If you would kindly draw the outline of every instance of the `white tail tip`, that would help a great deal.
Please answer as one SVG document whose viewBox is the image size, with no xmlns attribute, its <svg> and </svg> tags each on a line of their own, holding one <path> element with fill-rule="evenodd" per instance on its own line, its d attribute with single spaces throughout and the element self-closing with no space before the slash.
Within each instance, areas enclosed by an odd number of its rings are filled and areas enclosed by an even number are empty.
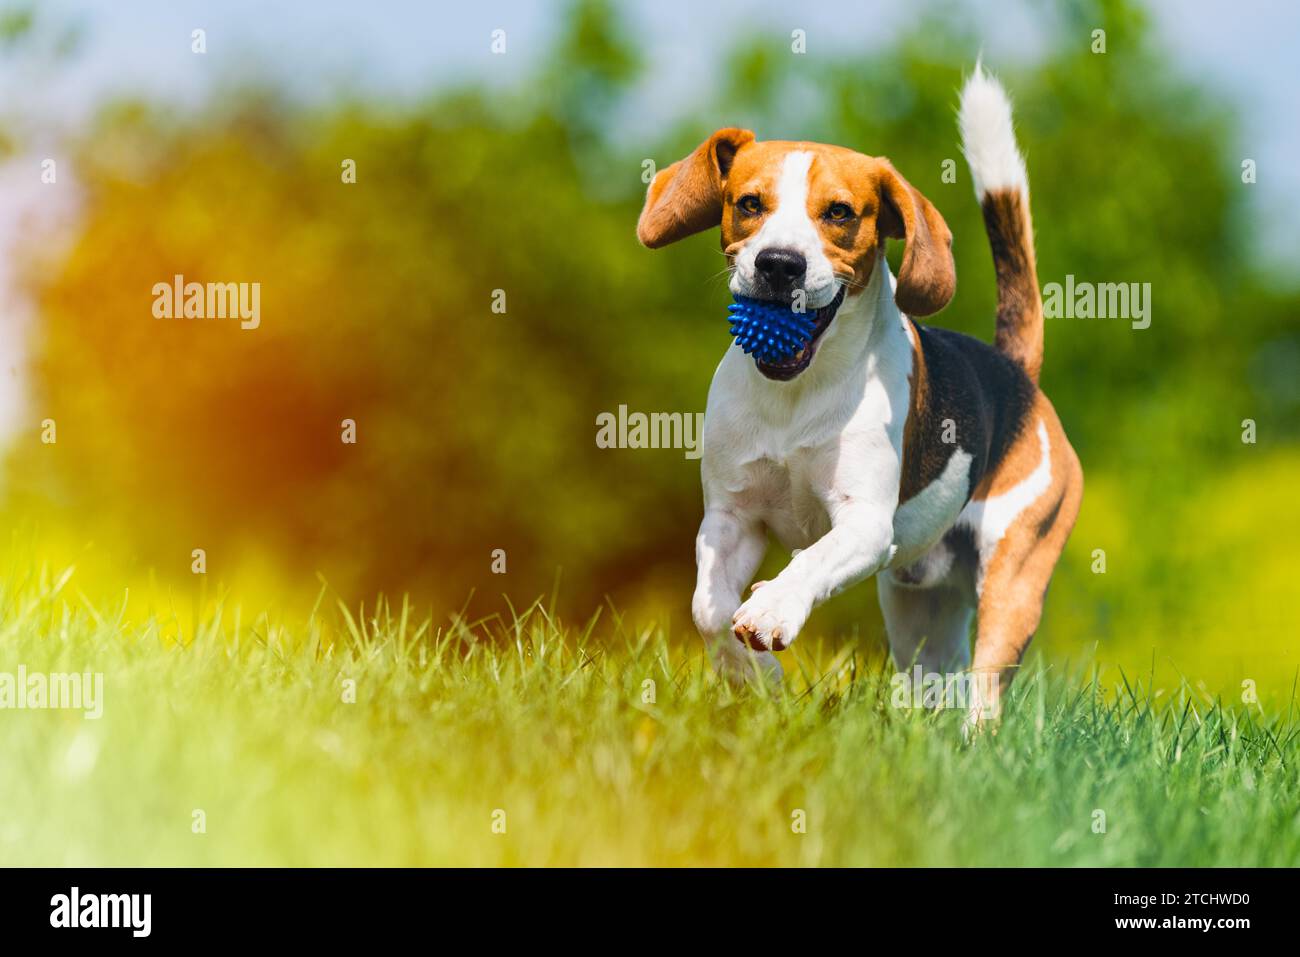
<svg viewBox="0 0 1300 957">
<path fill-rule="evenodd" d="M 1011 103 L 1002 86 L 977 63 L 974 71 L 965 83 L 960 97 L 959 120 L 963 152 L 971 169 L 976 195 L 981 202 L 988 192 L 1008 189 L 1028 192 L 1028 183 L 1024 161 L 1017 146 L 1013 128 Z"/>
</svg>

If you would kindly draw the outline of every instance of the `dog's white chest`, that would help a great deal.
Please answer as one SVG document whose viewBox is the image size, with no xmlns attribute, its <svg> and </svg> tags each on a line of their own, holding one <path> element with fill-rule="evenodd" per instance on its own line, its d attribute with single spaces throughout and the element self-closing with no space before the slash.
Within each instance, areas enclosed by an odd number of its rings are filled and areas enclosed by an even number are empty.
<svg viewBox="0 0 1300 957">
<path fill-rule="evenodd" d="M 724 502 L 746 516 L 759 520 L 789 549 L 804 549 L 823 537 L 833 526 L 835 510 L 850 502 L 869 503 L 887 522 L 897 504 L 903 432 L 909 395 L 910 345 L 900 335 L 893 347 L 835 369 L 835 352 L 820 357 L 826 384 L 800 392 L 796 401 L 782 403 L 783 394 L 756 380 L 739 350 L 725 358 L 716 375 L 705 420 L 702 462 L 706 504 Z"/>
<path fill-rule="evenodd" d="M 732 498 L 749 515 L 762 521 L 782 545 L 789 550 L 806 548 L 827 533 L 831 522 L 824 502 L 815 489 L 814 475 L 817 469 L 814 455 L 809 452 L 799 451 L 784 457 L 761 457 L 745 463 L 734 470 L 730 485 Z"/>
<path fill-rule="evenodd" d="M 889 564 L 896 566 L 914 561 L 937 543 L 956 520 L 969 495 L 971 454 L 957 447 L 940 476 L 900 506 L 899 489 L 906 418 L 910 404 L 911 342 L 901 326 L 883 328 L 873 350 L 863 359 L 829 370 L 828 387 L 809 389 L 787 407 L 777 406 L 771 396 L 775 390 L 757 383 L 738 349 L 723 360 L 712 387 L 704 431 L 703 470 L 706 504 L 723 502 L 744 516 L 761 521 L 786 549 L 804 549 L 824 537 L 834 524 L 834 510 L 848 503 L 868 503 L 893 529 L 893 552 Z M 818 359 L 828 366 L 840 359 L 831 351 Z"/>
</svg>

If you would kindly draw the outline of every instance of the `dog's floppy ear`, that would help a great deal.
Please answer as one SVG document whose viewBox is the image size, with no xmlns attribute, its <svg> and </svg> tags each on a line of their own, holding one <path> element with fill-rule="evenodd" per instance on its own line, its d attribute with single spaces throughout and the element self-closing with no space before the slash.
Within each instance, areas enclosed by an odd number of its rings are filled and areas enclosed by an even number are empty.
<svg viewBox="0 0 1300 957">
<path fill-rule="evenodd" d="M 637 233 L 639 240 L 648 248 L 657 248 L 720 224 L 722 209 L 722 189 L 737 152 L 756 137 L 751 131 L 735 128 L 725 128 L 717 131 L 687 157 L 658 172 L 648 190 L 646 202 L 638 222 Z"/>
<path fill-rule="evenodd" d="M 881 238 L 905 238 L 906 245 L 898 277 L 895 300 L 901 311 L 910 316 L 928 316 L 941 310 L 953 297 L 956 281 L 954 261 L 951 252 L 951 232 L 936 208 L 886 161 L 882 159 L 879 186 L 881 200 L 878 227 Z"/>
</svg>

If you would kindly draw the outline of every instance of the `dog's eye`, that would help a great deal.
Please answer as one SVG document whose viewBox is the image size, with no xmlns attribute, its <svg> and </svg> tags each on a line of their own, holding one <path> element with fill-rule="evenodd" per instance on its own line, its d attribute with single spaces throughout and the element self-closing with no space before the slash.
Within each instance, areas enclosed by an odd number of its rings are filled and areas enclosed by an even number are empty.
<svg viewBox="0 0 1300 957">
<path fill-rule="evenodd" d="M 853 218 L 854 213 L 851 207 L 847 204 L 841 202 L 837 202 L 830 205 L 825 212 L 825 218 L 833 222 L 843 222 Z"/>
<path fill-rule="evenodd" d="M 756 195 L 750 194 L 741 197 L 737 202 L 736 205 L 740 210 L 748 215 L 757 215 L 762 212 L 762 204 L 760 200 Z"/>
</svg>

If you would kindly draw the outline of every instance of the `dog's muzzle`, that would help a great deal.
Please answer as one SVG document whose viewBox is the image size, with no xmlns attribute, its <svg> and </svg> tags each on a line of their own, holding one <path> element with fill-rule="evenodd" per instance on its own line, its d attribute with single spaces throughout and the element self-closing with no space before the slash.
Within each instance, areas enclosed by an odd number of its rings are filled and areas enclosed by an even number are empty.
<svg viewBox="0 0 1300 957">
<path fill-rule="evenodd" d="M 846 293 L 845 287 L 841 287 L 832 301 L 815 311 L 811 337 L 805 346 L 791 357 L 778 361 L 771 362 L 756 358 L 755 363 L 758 370 L 767 378 L 782 381 L 793 379 L 809 366 L 815 353 L 819 339 L 830 325 L 843 301 Z"/>
</svg>

